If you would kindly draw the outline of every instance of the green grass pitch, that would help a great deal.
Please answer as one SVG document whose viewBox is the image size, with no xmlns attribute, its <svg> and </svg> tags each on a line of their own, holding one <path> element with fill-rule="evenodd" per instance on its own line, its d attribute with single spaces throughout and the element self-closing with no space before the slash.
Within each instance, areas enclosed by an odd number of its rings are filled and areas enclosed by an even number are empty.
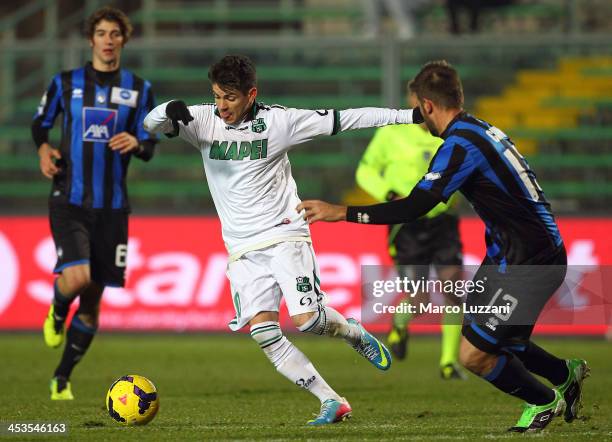
<svg viewBox="0 0 612 442">
<path fill-rule="evenodd" d="M 297 388 L 276 372 L 254 342 L 247 335 L 128 335 L 102 334 L 97 337 L 89 353 L 75 370 L 72 380 L 75 402 L 51 402 L 47 389 L 48 381 L 61 351 L 46 349 L 39 334 L 0 334 L 0 422 L 68 422 L 70 436 L 46 438 L 53 440 L 119 441 L 166 440 L 224 440 L 235 439 L 286 440 L 326 439 L 361 440 L 404 439 L 419 440 L 481 440 L 523 438 L 542 440 L 612 440 L 612 343 L 601 340 L 535 339 L 544 347 L 561 356 L 579 356 L 588 360 L 593 374 L 585 383 L 583 418 L 569 425 L 558 417 L 543 434 L 526 436 L 506 433 L 505 429 L 513 424 L 520 414 L 520 401 L 504 395 L 473 375 L 466 381 L 440 381 L 437 368 L 439 340 L 433 337 L 413 338 L 408 360 L 394 363 L 389 373 L 379 372 L 341 341 L 323 338 L 295 336 L 291 338 L 310 358 L 332 387 L 347 397 L 353 408 L 353 418 L 343 423 L 317 428 L 305 427 L 305 423 L 319 408 L 318 401 L 308 393 Z M 114 379 L 130 372 L 147 376 L 156 384 L 161 398 L 160 412 L 153 422 L 144 427 L 122 427 L 108 417 L 104 404 L 106 390 Z M 22 437 L 0 435 L 1 440 L 27 440 Z M 28 440 L 45 439 L 31 436 Z"/>
</svg>

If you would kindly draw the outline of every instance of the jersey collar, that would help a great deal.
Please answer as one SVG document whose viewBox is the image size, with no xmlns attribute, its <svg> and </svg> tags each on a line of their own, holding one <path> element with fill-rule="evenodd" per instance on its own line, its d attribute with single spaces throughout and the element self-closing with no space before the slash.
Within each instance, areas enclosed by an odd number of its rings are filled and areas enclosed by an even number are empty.
<svg viewBox="0 0 612 442">
<path fill-rule="evenodd" d="M 103 86 L 107 86 L 118 82 L 120 78 L 120 74 L 121 68 L 116 69 L 118 70 L 106 72 L 98 71 L 94 69 L 91 61 L 88 61 L 85 66 L 86 71 L 88 76 L 94 79 L 95 82 Z"/>
<path fill-rule="evenodd" d="M 446 128 L 439 137 L 446 140 L 450 135 L 456 123 L 460 120 L 464 118 L 467 114 L 465 111 L 462 111 L 456 115 L 449 123 Z"/>
</svg>

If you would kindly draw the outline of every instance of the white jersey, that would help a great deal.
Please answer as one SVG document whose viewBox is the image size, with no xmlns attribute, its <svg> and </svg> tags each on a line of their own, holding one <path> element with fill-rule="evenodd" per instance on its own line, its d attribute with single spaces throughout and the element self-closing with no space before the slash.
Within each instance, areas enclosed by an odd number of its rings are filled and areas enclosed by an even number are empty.
<svg viewBox="0 0 612 442">
<path fill-rule="evenodd" d="M 223 238 L 231 260 L 236 259 L 248 251 L 260 249 L 279 242 L 290 240 L 310 241 L 310 232 L 307 222 L 295 210 L 300 201 L 287 154 L 289 148 L 322 135 L 333 135 L 344 130 L 412 123 L 412 110 L 397 110 L 377 108 L 366 108 L 337 111 L 333 110 L 305 110 L 263 105 L 257 102 L 243 122 L 235 125 L 228 125 L 219 117 L 214 104 L 189 106 L 189 110 L 194 119 L 187 125 L 179 124 L 179 136 L 200 150 L 206 175 L 213 200 L 222 224 Z M 152 110 L 144 120 L 144 127 L 148 132 L 169 133 L 173 131 L 172 122 L 166 117 L 166 102 Z"/>
</svg>

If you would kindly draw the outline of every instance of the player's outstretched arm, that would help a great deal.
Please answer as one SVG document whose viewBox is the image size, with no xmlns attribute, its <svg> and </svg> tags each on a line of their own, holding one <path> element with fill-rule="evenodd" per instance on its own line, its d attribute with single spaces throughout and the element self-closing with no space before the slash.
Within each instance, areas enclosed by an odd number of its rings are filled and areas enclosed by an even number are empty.
<svg viewBox="0 0 612 442">
<path fill-rule="evenodd" d="M 401 110 L 369 107 L 343 110 L 321 110 L 285 109 L 288 122 L 287 143 L 289 147 L 309 141 L 319 136 L 335 135 L 342 131 L 385 126 L 386 125 L 419 123 L 423 121 L 422 116 L 418 108 Z"/>
<path fill-rule="evenodd" d="M 392 109 L 382 108 L 366 107 L 364 108 L 348 109 L 339 111 L 339 131 L 343 131 L 377 127 L 396 124 L 419 124 L 424 121 L 419 108 L 409 109 Z"/>
<path fill-rule="evenodd" d="M 311 224 L 317 221 L 335 222 L 340 221 L 346 221 L 347 206 L 333 205 L 323 201 L 317 200 L 308 200 L 300 203 L 296 208 L 298 213 L 304 211 L 303 216 L 304 220 Z"/>
<path fill-rule="evenodd" d="M 318 200 L 307 200 L 299 204 L 296 209 L 299 213 L 303 211 L 303 217 L 310 224 L 319 221 L 331 222 L 344 221 L 367 224 L 399 224 L 413 221 L 426 214 L 441 201 L 429 192 L 415 187 L 409 196 L 405 198 L 375 205 L 365 206 L 348 206 L 334 205 Z"/>
</svg>

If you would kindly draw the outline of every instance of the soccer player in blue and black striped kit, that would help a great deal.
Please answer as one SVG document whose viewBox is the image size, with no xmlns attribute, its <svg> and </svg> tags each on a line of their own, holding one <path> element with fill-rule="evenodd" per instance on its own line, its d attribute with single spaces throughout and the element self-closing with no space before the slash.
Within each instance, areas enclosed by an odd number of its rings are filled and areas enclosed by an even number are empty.
<svg viewBox="0 0 612 442">
<path fill-rule="evenodd" d="M 128 18 L 122 11 L 107 7 L 94 12 L 84 27 L 92 50 L 92 60 L 83 67 L 57 74 L 44 94 L 32 124 L 32 135 L 39 154 L 41 173 L 53 181 L 49 202 L 49 218 L 58 258 L 54 273 L 59 274 L 54 283 L 54 296 L 43 330 L 46 344 L 55 349 L 64 342 L 64 326 L 71 302 L 79 295 L 80 304 L 68 327 L 63 355 L 51 381 L 51 400 L 73 399 L 69 378 L 74 367 L 87 351 L 97 330 L 100 303 L 104 287 L 122 287 L 124 283 L 127 252 L 129 205 L 126 184 L 127 169 L 132 155 L 147 162 L 153 155 L 156 139 L 143 130 L 143 119 L 155 105 L 150 83 L 119 67 L 121 52 L 133 30 Z M 48 133 L 60 113 L 62 132 L 60 145 L 56 148 L 49 144 Z"/>
<path fill-rule="evenodd" d="M 472 291 L 467 296 L 460 354 L 460 360 L 465 367 L 505 393 L 523 399 L 526 403 L 522 414 L 511 432 L 541 431 L 556 415 L 563 413 L 566 421 L 571 422 L 576 418 L 580 407 L 582 383 L 589 370 L 583 359 L 560 359 L 535 344 L 530 338 L 536 320 L 546 303 L 563 282 L 566 271 L 566 252 L 549 204 L 531 169 L 509 138 L 499 129 L 463 111 L 463 90 L 458 74 L 447 62 L 427 63 L 414 79 L 414 86 L 419 102 L 419 109 L 430 132 L 444 140 L 431 161 L 428 171 L 406 198 L 372 206 L 349 207 L 333 205 L 320 201 L 305 201 L 296 208 L 310 221 L 345 221 L 374 224 L 394 224 L 410 222 L 425 214 L 440 202 L 446 202 L 455 191 L 460 190 L 486 225 L 487 254 L 473 280 L 484 282 L 481 289 Z M 478 313 L 478 306 L 508 306 L 510 311 L 502 314 Z M 534 374 L 546 379 L 551 387 L 540 381 Z"/>
</svg>

